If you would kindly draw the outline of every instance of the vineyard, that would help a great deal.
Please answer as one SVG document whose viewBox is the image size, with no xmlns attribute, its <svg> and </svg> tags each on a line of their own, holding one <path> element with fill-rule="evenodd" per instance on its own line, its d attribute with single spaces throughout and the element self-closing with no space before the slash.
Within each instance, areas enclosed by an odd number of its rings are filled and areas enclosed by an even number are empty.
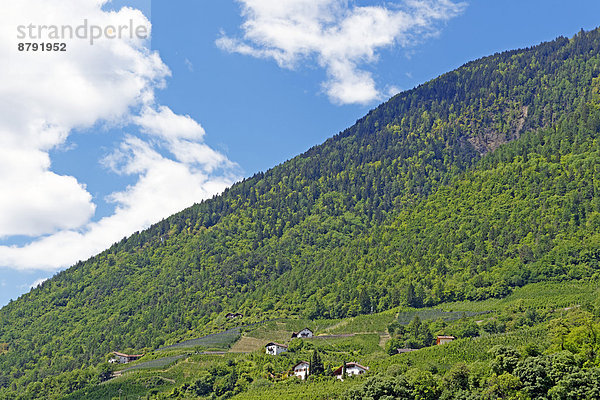
<svg viewBox="0 0 600 400">
<path fill-rule="evenodd" d="M 183 341 L 178 343 L 160 348 L 158 351 L 162 351 L 178 349 L 188 349 L 201 347 L 207 349 L 227 349 L 240 338 L 241 328 L 234 328 L 223 332 L 207 335 L 200 338 Z"/>
<path fill-rule="evenodd" d="M 525 307 L 559 309 L 587 303 L 594 302 L 600 297 L 600 285 L 597 280 L 574 280 L 572 281 L 544 282 L 534 283 L 516 289 L 507 297 L 500 299 L 489 299 L 481 301 L 468 301 L 448 303 L 435 308 L 460 312 L 483 312 L 492 310 L 497 311 L 518 303 Z"/>
<path fill-rule="evenodd" d="M 437 320 L 439 319 L 448 322 L 454 321 L 466 317 L 471 317 L 489 313 L 484 311 L 480 312 L 466 311 L 445 311 L 438 309 L 429 309 L 427 310 L 399 311 L 397 320 L 400 324 L 407 325 L 417 316 L 424 321 L 433 320 Z"/>
<path fill-rule="evenodd" d="M 185 355 L 176 355 L 174 356 L 165 357 L 138 363 L 134 365 L 121 370 L 123 373 L 136 370 L 143 369 L 163 368 L 187 356 Z"/>
<path fill-rule="evenodd" d="M 282 319 L 239 328 L 230 328 L 219 333 L 161 348 L 148 354 L 141 360 L 122 370 L 123 375 L 110 380 L 90 391 L 73 393 L 67 400 L 117 398 L 121 388 L 121 395 L 161 399 L 172 398 L 198 398 L 202 386 L 214 391 L 236 376 L 238 392 L 233 398 L 242 400 L 271 398 L 284 399 L 304 398 L 315 399 L 360 398 L 370 379 L 392 380 L 404 375 L 409 386 L 425 380 L 440 394 L 443 389 L 440 382 L 462 365 L 467 365 L 472 374 L 489 371 L 497 358 L 494 352 L 498 349 L 511 349 L 523 359 L 541 354 L 560 354 L 560 345 L 579 338 L 570 339 L 569 332 L 584 329 L 581 324 L 600 314 L 598 299 L 598 282 L 593 279 L 529 284 L 517 289 L 506 298 L 446 304 L 442 307 L 419 308 L 397 308 L 386 312 L 334 320 Z M 300 360 L 309 360 L 315 352 L 319 353 L 326 371 L 331 371 L 346 362 L 353 361 L 369 367 L 367 377 L 349 379 L 343 382 L 326 374 L 312 377 L 305 383 L 290 376 L 290 368 Z M 425 347 L 408 353 L 389 355 L 386 341 L 408 334 L 416 319 L 434 335 L 452 333 L 457 335 L 457 339 L 445 345 Z M 290 350 L 276 357 L 264 355 L 264 344 L 275 339 L 289 345 Z M 244 353 L 231 351 L 220 354 L 203 354 L 206 348 L 234 349 L 245 340 L 253 345 Z M 313 329 L 317 337 L 291 341 L 291 333 L 305 327 Z M 458 335 L 470 326 L 476 329 L 475 335 Z M 398 324 L 404 327 L 404 333 L 391 329 Z M 490 377 L 478 377 L 484 381 Z"/>
</svg>

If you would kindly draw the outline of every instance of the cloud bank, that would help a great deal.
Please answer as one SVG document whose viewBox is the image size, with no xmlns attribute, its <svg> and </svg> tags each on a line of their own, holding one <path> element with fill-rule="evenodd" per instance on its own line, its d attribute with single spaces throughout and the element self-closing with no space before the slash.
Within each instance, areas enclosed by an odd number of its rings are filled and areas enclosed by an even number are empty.
<svg viewBox="0 0 600 400">
<path fill-rule="evenodd" d="M 0 8 L 0 95 L 0 183 L 0 238 L 6 239 L 18 235 L 31 237 L 31 241 L 23 246 L 0 246 L 0 266 L 18 269 L 39 269 L 56 270 L 92 256 L 120 239 L 194 203 L 220 192 L 235 180 L 236 164 L 204 143 L 205 130 L 191 117 L 174 113 L 168 106 L 157 104 L 154 91 L 164 86 L 170 72 L 157 53 L 150 50 L 148 41 L 137 37 L 117 39 L 99 38 L 92 47 L 88 40 L 67 40 L 67 52 L 17 52 L 17 26 L 23 24 L 79 26 L 86 18 L 89 24 L 145 26 L 149 33 L 152 25 L 139 10 L 124 8 L 118 11 L 103 11 L 106 0 L 20 0 L 13 2 L 3 2 Z M 93 221 L 96 205 L 84 182 L 53 172 L 49 152 L 63 145 L 74 129 L 89 129 L 104 124 L 135 131 L 123 137 L 121 143 L 102 160 L 108 172 L 134 176 L 137 182 L 121 191 L 112 193 L 107 197 L 115 206 L 114 214 Z"/>
<path fill-rule="evenodd" d="M 465 3 L 455 3 L 449 0 L 409 0 L 399 4 L 389 3 L 379 6 L 360 6 L 346 0 L 238 0 L 241 5 L 244 21 L 241 27 L 243 37 L 237 38 L 223 34 L 216 42 L 217 46 L 228 52 L 275 60 L 280 67 L 293 69 L 303 60 L 314 60 L 326 71 L 327 79 L 322 86 L 332 102 L 342 104 L 358 103 L 365 104 L 383 97 L 371 73 L 362 66 L 377 63 L 379 49 L 396 46 L 409 47 L 429 36 L 437 34 L 437 25 L 459 15 L 465 7 Z"/>
</svg>

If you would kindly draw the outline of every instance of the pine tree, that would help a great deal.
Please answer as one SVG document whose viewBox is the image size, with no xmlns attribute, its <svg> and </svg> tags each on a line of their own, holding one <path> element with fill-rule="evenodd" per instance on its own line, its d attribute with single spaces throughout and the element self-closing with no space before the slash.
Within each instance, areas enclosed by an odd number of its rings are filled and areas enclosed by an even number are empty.
<svg viewBox="0 0 600 400">
<path fill-rule="evenodd" d="M 359 302 L 361 309 L 361 313 L 363 314 L 367 314 L 371 313 L 371 308 L 372 306 L 370 297 L 366 289 L 363 288 L 360 293 L 359 296 Z"/>
<path fill-rule="evenodd" d="M 406 293 L 406 301 L 409 306 L 413 306 L 414 308 L 416 301 L 416 299 L 414 287 L 412 283 L 410 283 L 407 288 Z"/>
<path fill-rule="evenodd" d="M 322 375 L 324 372 L 324 367 L 323 365 L 320 357 L 317 350 L 315 350 L 314 349 L 312 358 L 309 369 L 311 375 Z"/>
</svg>

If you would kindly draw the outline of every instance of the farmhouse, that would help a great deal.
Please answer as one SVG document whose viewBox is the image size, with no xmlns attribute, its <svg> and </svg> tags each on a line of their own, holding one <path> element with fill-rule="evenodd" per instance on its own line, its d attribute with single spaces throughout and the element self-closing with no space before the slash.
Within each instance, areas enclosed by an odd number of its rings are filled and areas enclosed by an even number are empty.
<svg viewBox="0 0 600 400">
<path fill-rule="evenodd" d="M 304 361 L 300 361 L 300 362 L 293 366 L 292 368 L 293 374 L 303 380 L 307 378 L 310 373 L 310 365 L 308 362 Z"/>
<path fill-rule="evenodd" d="M 116 357 L 116 361 L 117 361 L 122 364 L 132 362 L 137 360 L 143 356 L 143 354 L 135 355 L 130 355 L 114 351 L 113 353 Z"/>
<path fill-rule="evenodd" d="M 285 345 L 273 342 L 270 342 L 265 346 L 266 350 L 266 354 L 272 355 L 276 356 L 288 350 L 288 347 Z"/>
<path fill-rule="evenodd" d="M 310 338 L 314 336 L 314 335 L 313 331 L 308 328 L 305 328 L 298 332 L 293 332 L 291 337 L 294 338 Z"/>
<path fill-rule="evenodd" d="M 436 343 L 436 345 L 440 345 L 448 343 L 454 340 L 456 338 L 452 336 L 437 336 Z"/>
<path fill-rule="evenodd" d="M 228 319 L 233 319 L 243 317 L 243 314 L 239 313 L 228 313 L 224 316 Z"/>
<path fill-rule="evenodd" d="M 346 375 L 348 376 L 357 375 L 361 375 L 367 372 L 369 368 L 361 365 L 355 362 L 346 363 Z M 336 369 L 333 373 L 336 378 L 343 380 L 343 370 L 344 366 L 343 365 Z"/>
</svg>

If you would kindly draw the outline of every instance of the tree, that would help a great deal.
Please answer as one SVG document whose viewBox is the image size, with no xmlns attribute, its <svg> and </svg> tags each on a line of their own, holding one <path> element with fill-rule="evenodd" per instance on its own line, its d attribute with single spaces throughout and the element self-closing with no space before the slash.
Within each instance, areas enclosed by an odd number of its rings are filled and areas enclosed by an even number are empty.
<svg viewBox="0 0 600 400">
<path fill-rule="evenodd" d="M 600 368 L 593 368 L 593 369 L 578 371 L 563 377 L 556 386 L 549 390 L 549 397 L 553 400 L 567 400 L 590 399 L 596 399 L 600 398 Z"/>
<path fill-rule="evenodd" d="M 465 363 L 457 363 L 444 375 L 443 382 L 443 387 L 447 390 L 451 392 L 462 390 L 469 390 L 469 381 L 470 371 L 468 367 Z"/>
<path fill-rule="evenodd" d="M 512 373 L 514 369 L 517 365 L 519 361 L 520 355 L 516 350 L 510 347 L 500 345 L 496 345 L 489 351 L 494 357 L 491 364 L 492 369 L 495 373 L 499 375 L 505 372 Z"/>
<path fill-rule="evenodd" d="M 520 397 L 515 397 L 522 386 L 520 381 L 517 377 L 507 372 L 505 372 L 500 375 L 494 375 L 488 379 L 488 386 L 484 392 L 484 398 L 497 399 L 514 399 Z"/>
<path fill-rule="evenodd" d="M 369 379 L 360 387 L 348 390 L 343 397 L 344 398 L 350 400 L 356 400 L 371 399 L 375 400 L 386 399 L 401 399 L 410 400 L 414 399 L 411 386 L 404 377 L 388 377 L 376 376 Z"/>
<path fill-rule="evenodd" d="M 323 375 L 324 371 L 324 367 L 317 349 L 316 351 L 316 348 L 313 352 L 313 353 L 309 367 L 309 371 L 311 375 Z"/>
<path fill-rule="evenodd" d="M 402 325 L 397 321 L 393 321 L 393 322 L 389 324 L 387 328 L 388 332 L 392 337 L 395 335 L 403 335 L 405 331 L 404 326 Z"/>
<path fill-rule="evenodd" d="M 99 374 L 97 374 L 99 382 L 103 382 L 111 378 L 112 373 L 110 365 L 107 363 L 102 363 L 97 366 L 98 373 Z"/>
<path fill-rule="evenodd" d="M 402 347 L 402 342 L 399 340 L 401 339 L 393 338 L 386 342 L 386 350 L 387 354 L 392 355 L 398 354 L 398 349 Z"/>
<path fill-rule="evenodd" d="M 191 392 L 197 396 L 207 396 L 213 391 L 214 377 L 208 375 L 203 376 L 192 384 L 189 389 Z"/>
<path fill-rule="evenodd" d="M 521 380 L 524 390 L 533 398 L 541 398 L 545 397 L 548 391 L 553 385 L 552 380 L 548 374 L 550 368 L 550 364 L 546 358 L 540 356 L 538 357 L 529 357 L 519 362 L 514 370 L 513 374 Z"/>
<path fill-rule="evenodd" d="M 372 309 L 371 299 L 366 289 L 364 288 L 360 291 L 359 298 L 359 302 L 361 309 L 361 313 L 363 314 L 367 314 L 371 313 Z"/>
<path fill-rule="evenodd" d="M 479 327 L 474 321 L 470 320 L 462 320 L 457 329 L 456 336 L 460 338 L 470 338 L 479 336 Z"/>
<path fill-rule="evenodd" d="M 404 339 L 405 347 L 410 348 L 419 348 L 431 346 L 433 343 L 433 336 L 429 328 L 426 324 L 422 323 L 417 314 L 413 319 L 406 329 Z"/>
<path fill-rule="evenodd" d="M 301 350 L 304 346 L 304 342 L 303 340 L 298 338 L 295 338 L 291 340 L 288 346 L 288 351 L 292 352 L 296 352 Z"/>
<path fill-rule="evenodd" d="M 414 285 L 410 282 L 406 289 L 406 301 L 409 306 L 414 307 L 419 307 L 420 305 L 415 293 Z"/>
</svg>

